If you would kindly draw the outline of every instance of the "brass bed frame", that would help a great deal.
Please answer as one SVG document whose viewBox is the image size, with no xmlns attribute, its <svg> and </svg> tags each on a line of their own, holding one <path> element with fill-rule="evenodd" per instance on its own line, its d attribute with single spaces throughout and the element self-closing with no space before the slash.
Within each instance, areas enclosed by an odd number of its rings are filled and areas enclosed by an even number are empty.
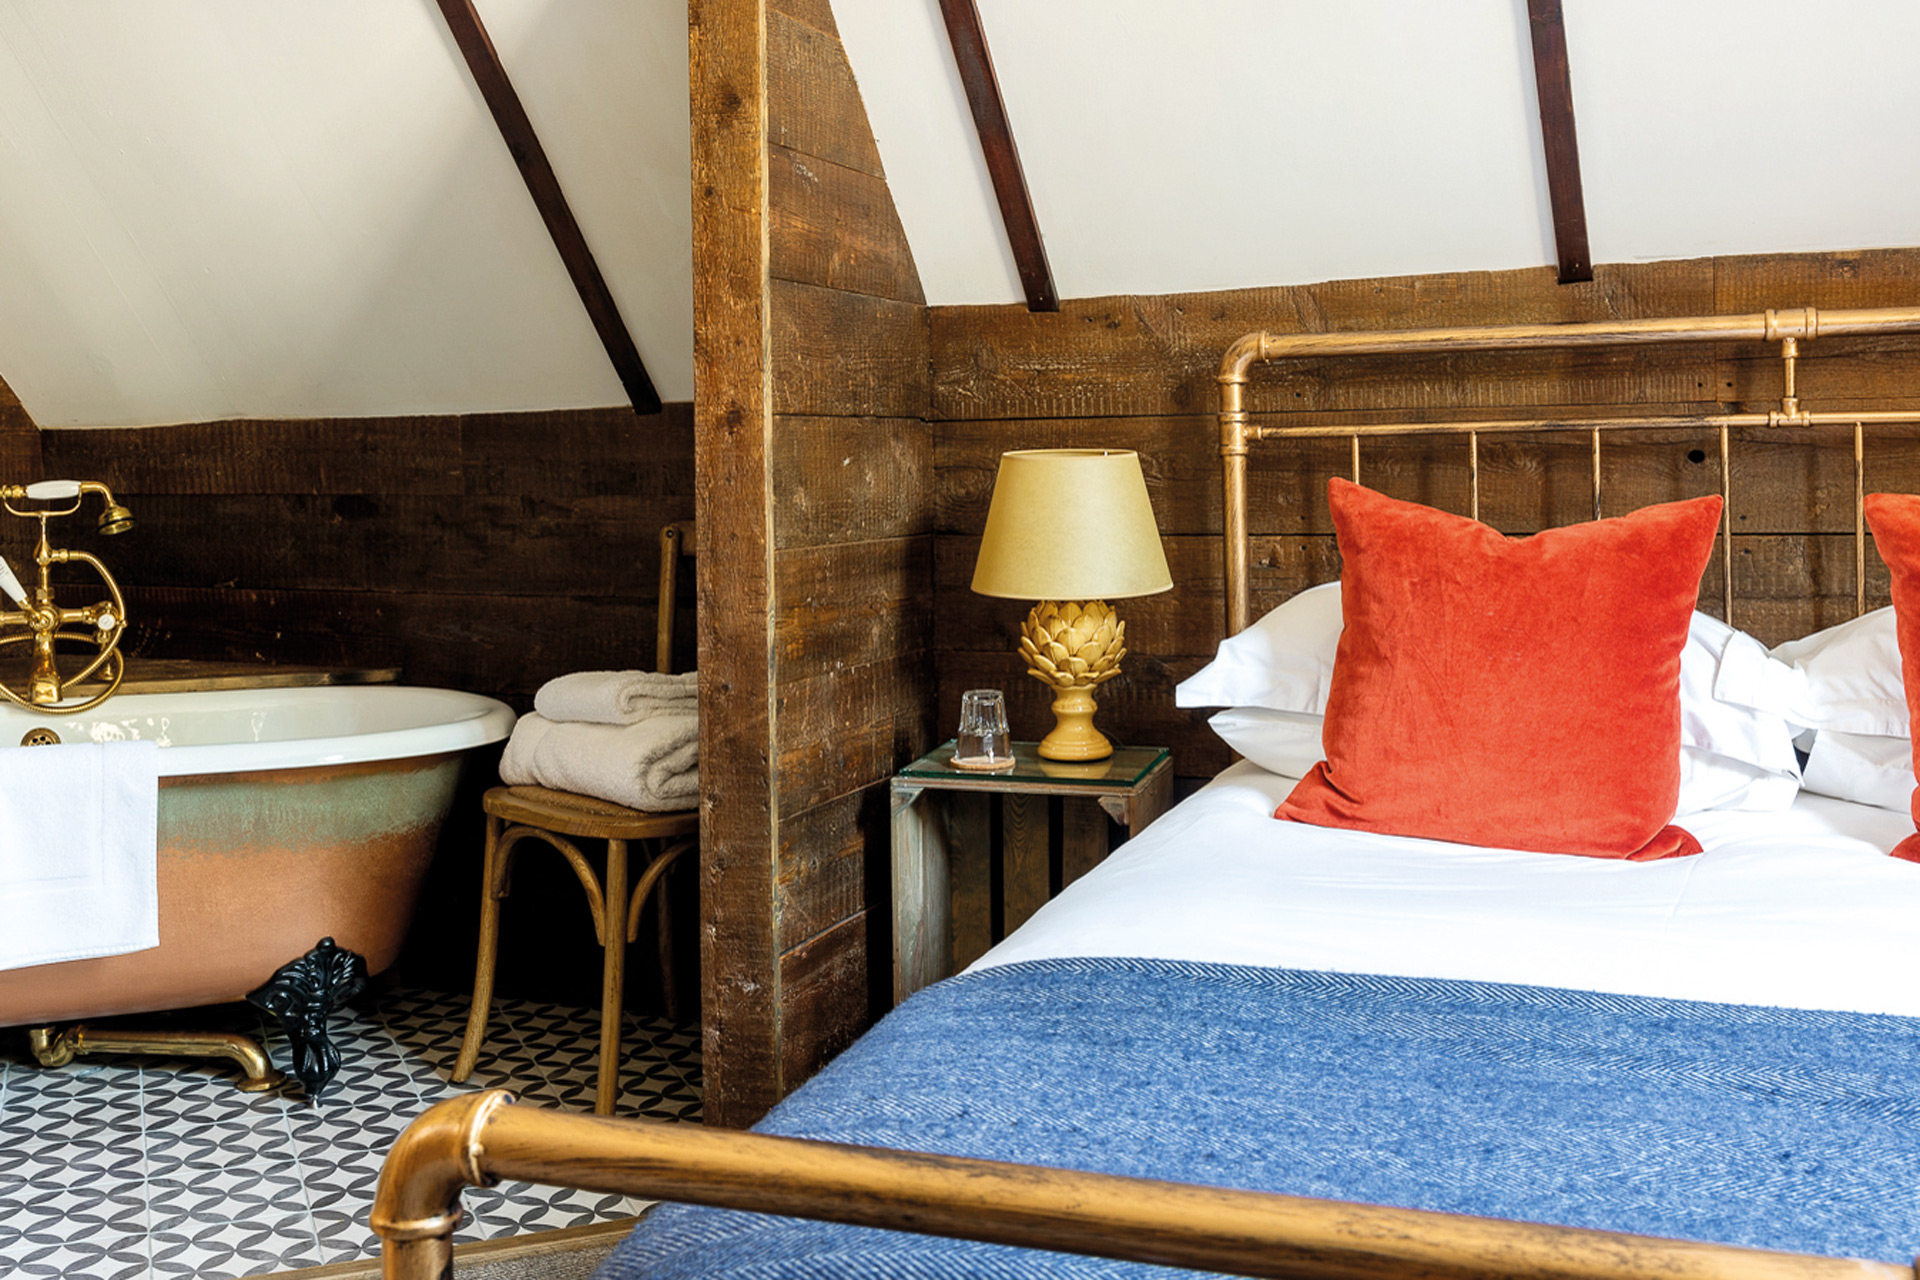
<svg viewBox="0 0 1920 1280">
<path fill-rule="evenodd" d="M 1863 1280 L 1920 1280 L 1920 1265 L 1831 1258 L 1139 1179 L 541 1110 L 495 1090 L 441 1102 L 418 1118 L 397 1141 L 384 1166 L 370 1224 L 382 1240 L 386 1280 L 435 1280 L 451 1274 L 452 1239 L 463 1189 L 510 1179 L 1252 1276 L 1336 1280 L 1506 1277 L 1521 1280 Z M 1389 435 L 1464 434 L 1468 450 L 1470 515 L 1479 511 L 1479 440 L 1482 435 L 1582 431 L 1592 436 L 1594 516 L 1602 513 L 1601 437 L 1614 430 L 1685 427 L 1719 433 L 1721 493 L 1730 500 L 1729 435 L 1740 428 L 1854 426 L 1855 608 L 1865 610 L 1865 429 L 1874 424 L 1920 423 L 1920 410 L 1816 413 L 1801 408 L 1794 385 L 1800 344 L 1819 337 L 1920 331 L 1920 307 L 1817 312 L 1810 308 L 1736 316 L 1337 334 L 1248 334 L 1231 345 L 1220 366 L 1227 634 L 1243 630 L 1250 620 L 1246 477 L 1248 444 L 1254 440 L 1350 437 L 1353 478 L 1360 480 L 1362 440 Z M 1299 357 L 1480 351 L 1700 341 L 1778 341 L 1786 369 L 1781 407 L 1770 412 L 1630 418 L 1276 426 L 1253 423 L 1244 402 L 1253 364 Z M 1732 619 L 1731 504 L 1722 524 L 1724 604 Z"/>
<path fill-rule="evenodd" d="M 1855 609 L 1865 612 L 1865 427 L 1872 425 L 1920 423 L 1920 410 L 1812 412 L 1802 408 L 1795 387 L 1800 344 L 1818 337 L 1920 331 L 1920 308 L 1828 310 L 1805 308 L 1742 315 L 1582 323 L 1319 334 L 1248 333 L 1230 346 L 1220 365 L 1220 447 L 1223 461 L 1225 566 L 1228 635 L 1242 631 L 1250 621 L 1246 479 L 1248 444 L 1254 440 L 1351 437 L 1351 479 L 1361 482 L 1361 440 L 1386 436 L 1465 435 L 1469 462 L 1469 516 L 1479 517 L 1479 438 L 1484 435 L 1586 431 L 1591 437 L 1593 518 L 1602 518 L 1602 435 L 1618 430 L 1707 429 L 1717 432 L 1723 509 L 1721 537 L 1725 621 L 1733 622 L 1730 436 L 1738 428 L 1854 427 Z M 1763 413 L 1678 415 L 1596 419 L 1511 419 L 1353 425 L 1266 426 L 1254 423 L 1243 402 L 1253 364 L 1302 357 L 1437 353 L 1729 341 L 1779 342 L 1784 369 L 1781 408 Z"/>
</svg>

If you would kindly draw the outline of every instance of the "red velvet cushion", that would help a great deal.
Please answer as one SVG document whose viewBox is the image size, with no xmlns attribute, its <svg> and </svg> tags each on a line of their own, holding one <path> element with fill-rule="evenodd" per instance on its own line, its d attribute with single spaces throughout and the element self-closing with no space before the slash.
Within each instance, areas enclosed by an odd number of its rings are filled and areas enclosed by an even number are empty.
<svg viewBox="0 0 1920 1280">
<path fill-rule="evenodd" d="M 1327 758 L 1297 785 L 1275 816 L 1296 821 L 1479 845 L 1645 860 L 1700 852 L 1698 842 L 1671 822 L 1678 802 L 1680 729 L 1679 661 L 1722 507 L 1718 496 L 1645 508 L 1630 515 L 1510 539 L 1479 522 L 1393 499 L 1335 478 L 1328 492 L 1342 559 L 1344 627 L 1336 655 L 1323 736 Z"/>
<path fill-rule="evenodd" d="M 1889 567 L 1903 677 L 1910 716 L 1915 712 L 1916 695 L 1920 695 L 1920 497 L 1903 494 L 1868 494 L 1865 499 L 1865 514 L 1879 552 Z M 1906 838 L 1891 852 L 1898 858 L 1920 862 L 1920 833 Z M 1920 791 L 1916 792 L 1910 804 L 1914 819 L 1920 826 Z M 1920 768 L 1920 749 L 1916 750 L 1916 766 Z M 1920 718 L 1916 718 L 1916 734 L 1920 736 Z"/>
</svg>

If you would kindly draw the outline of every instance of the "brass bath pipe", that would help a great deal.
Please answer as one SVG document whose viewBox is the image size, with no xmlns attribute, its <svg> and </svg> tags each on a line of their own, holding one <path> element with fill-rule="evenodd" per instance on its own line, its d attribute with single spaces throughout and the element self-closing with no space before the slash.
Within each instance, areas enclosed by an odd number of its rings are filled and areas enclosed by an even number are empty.
<svg viewBox="0 0 1920 1280">
<path fill-rule="evenodd" d="M 448 1275 L 462 1189 L 508 1179 L 1247 1276 L 1318 1280 L 1402 1280 L 1408 1276 L 1469 1280 L 1674 1280 L 1915 1280 L 1912 1265 L 1806 1255 L 1232 1189 L 714 1129 L 667 1122 L 603 1118 L 518 1105 L 502 1090 L 441 1101 L 418 1117 L 394 1143 L 383 1167 L 369 1225 L 383 1239 L 383 1280 L 439 1280 Z"/>
<path fill-rule="evenodd" d="M 30 1048 L 41 1065 L 50 1068 L 65 1065 L 77 1057 L 95 1054 L 148 1054 L 165 1057 L 226 1058 L 240 1065 L 245 1075 L 235 1086 L 245 1092 L 264 1092 L 281 1084 L 283 1077 L 256 1041 L 237 1034 L 179 1031 L 98 1031 L 83 1024 L 57 1033 L 50 1026 L 29 1029 Z"/>
<path fill-rule="evenodd" d="M 1245 504 L 1246 444 L 1253 439 L 1351 435 L 1357 474 L 1359 441 L 1363 435 L 1449 434 L 1582 429 L 1595 431 L 1595 504 L 1599 503 L 1598 434 L 1601 430 L 1695 426 L 1725 432 L 1732 428 L 1810 426 L 1826 423 L 1920 422 L 1920 411 L 1856 414 L 1811 414 L 1800 409 L 1791 373 L 1800 342 L 1818 337 L 1920 331 L 1920 307 L 1828 310 L 1806 307 L 1741 315 L 1389 331 L 1298 334 L 1248 333 L 1230 344 L 1219 365 L 1221 445 L 1223 461 L 1227 634 L 1237 633 L 1250 622 Z M 1780 342 L 1790 363 L 1781 409 L 1764 414 L 1722 414 L 1594 421 L 1551 420 L 1381 425 L 1377 427 L 1262 427 L 1252 422 L 1245 403 L 1245 390 L 1253 364 L 1304 357 L 1541 349 L 1702 341 Z M 1724 589 L 1731 615 L 1731 514 L 1723 525 Z M 1730 482 L 1723 464 L 1722 497 L 1730 497 Z"/>
</svg>

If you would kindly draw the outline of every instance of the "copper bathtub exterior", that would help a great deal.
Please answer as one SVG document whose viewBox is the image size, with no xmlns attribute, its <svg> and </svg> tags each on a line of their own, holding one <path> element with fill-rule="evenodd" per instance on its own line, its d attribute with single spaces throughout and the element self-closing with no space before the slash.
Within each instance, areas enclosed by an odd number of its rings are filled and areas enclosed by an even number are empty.
<svg viewBox="0 0 1920 1280">
<path fill-rule="evenodd" d="M 379 761 L 161 778 L 158 802 L 158 890 L 161 946 L 128 954 L 0 971 L 0 1026 L 49 1023 L 239 1000 L 325 937 L 364 957 L 372 974 L 396 960 L 456 786 L 464 752 Z"/>
</svg>

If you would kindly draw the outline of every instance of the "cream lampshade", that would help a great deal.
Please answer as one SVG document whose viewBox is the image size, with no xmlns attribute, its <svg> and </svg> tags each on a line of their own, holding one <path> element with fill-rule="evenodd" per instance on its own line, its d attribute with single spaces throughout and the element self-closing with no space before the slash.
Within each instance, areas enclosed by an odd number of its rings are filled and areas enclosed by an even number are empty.
<svg viewBox="0 0 1920 1280">
<path fill-rule="evenodd" d="M 1038 600 L 1024 624 L 1020 648 L 1030 673 L 1053 689 L 1056 725 L 1038 747 L 1040 756 L 1056 760 L 1093 760 L 1111 755 L 1112 745 L 1093 727 L 1094 687 L 1117 675 L 1124 652 L 1124 627 L 1105 600 L 1167 592 L 1173 587 L 1136 452 L 1095 448 L 1009 451 L 1001 459 L 972 585 L 974 591 L 989 596 Z"/>
</svg>

